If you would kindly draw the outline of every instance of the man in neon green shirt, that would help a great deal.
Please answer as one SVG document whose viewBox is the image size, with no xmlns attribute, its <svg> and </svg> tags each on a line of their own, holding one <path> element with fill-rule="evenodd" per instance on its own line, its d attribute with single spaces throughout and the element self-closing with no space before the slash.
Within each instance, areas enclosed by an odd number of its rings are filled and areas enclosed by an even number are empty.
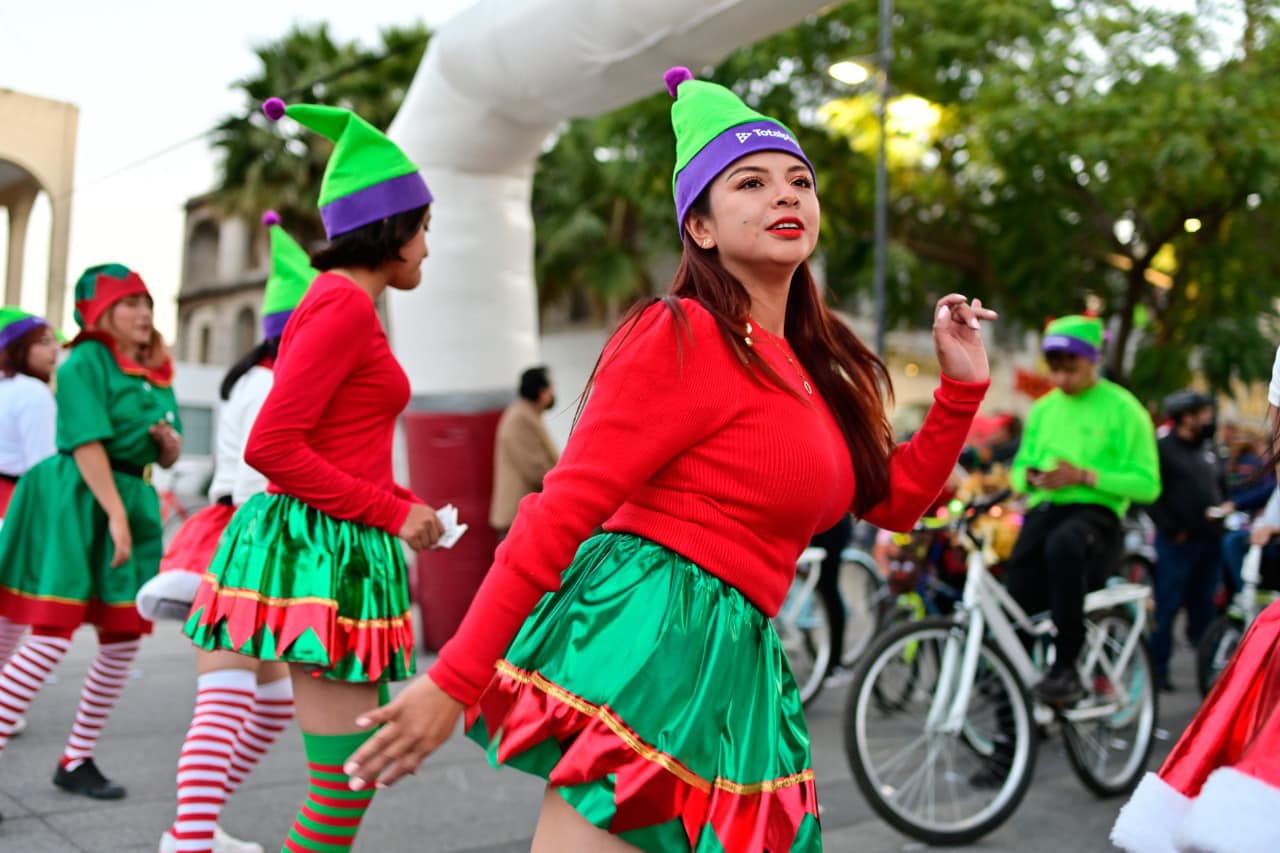
<svg viewBox="0 0 1280 853">
<path fill-rule="evenodd" d="M 1095 318 L 1068 315 L 1048 326 L 1043 346 L 1054 390 L 1037 401 L 1028 415 L 1022 443 L 1011 469 L 1013 487 L 1028 495 L 1029 510 L 1008 565 L 1008 591 L 1029 614 L 1050 609 L 1057 630 L 1055 663 L 1035 689 L 1036 696 L 1052 704 L 1068 704 L 1084 696 L 1074 662 L 1083 644 L 1083 598 L 1089 590 L 1101 586 L 1119 554 L 1122 540 L 1121 519 L 1131 502 L 1152 503 L 1162 491 L 1152 420 L 1131 392 L 1099 376 L 1098 362 L 1102 346 L 1102 324 Z"/>
</svg>

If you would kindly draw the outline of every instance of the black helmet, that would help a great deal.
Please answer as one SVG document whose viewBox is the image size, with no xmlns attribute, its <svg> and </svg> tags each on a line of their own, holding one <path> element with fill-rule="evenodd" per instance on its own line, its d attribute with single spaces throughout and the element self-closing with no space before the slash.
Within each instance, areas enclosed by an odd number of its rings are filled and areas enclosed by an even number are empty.
<svg viewBox="0 0 1280 853">
<path fill-rule="evenodd" d="M 1191 390 L 1183 390 L 1170 395 L 1164 399 L 1162 406 L 1166 417 L 1175 420 L 1186 414 L 1192 413 L 1215 405 L 1213 398 L 1203 393 Z"/>
</svg>

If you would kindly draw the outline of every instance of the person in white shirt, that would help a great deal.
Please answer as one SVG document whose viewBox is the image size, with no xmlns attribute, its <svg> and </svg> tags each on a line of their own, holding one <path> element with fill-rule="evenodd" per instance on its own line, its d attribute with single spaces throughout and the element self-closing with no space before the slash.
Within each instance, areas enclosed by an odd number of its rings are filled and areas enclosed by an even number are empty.
<svg viewBox="0 0 1280 853">
<path fill-rule="evenodd" d="M 19 477 L 36 463 L 55 453 L 56 403 L 49 384 L 57 362 L 58 342 L 54 331 L 46 320 L 11 306 L 2 306 L 0 310 L 0 525 Z M 27 628 L 0 616 L 0 667 L 7 663 L 23 637 Z M 20 718 L 12 734 L 18 734 L 26 728 L 25 718 Z"/>
</svg>

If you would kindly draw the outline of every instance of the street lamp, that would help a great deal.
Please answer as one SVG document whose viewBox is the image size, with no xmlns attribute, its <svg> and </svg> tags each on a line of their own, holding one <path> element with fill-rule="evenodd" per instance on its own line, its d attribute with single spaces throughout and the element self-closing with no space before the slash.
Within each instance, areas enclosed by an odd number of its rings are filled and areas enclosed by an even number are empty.
<svg viewBox="0 0 1280 853">
<path fill-rule="evenodd" d="M 874 70 L 878 100 L 876 111 L 878 124 L 878 138 L 875 180 L 873 289 L 875 325 L 874 345 L 876 354 L 884 358 L 887 321 L 887 295 L 886 291 L 888 222 L 887 209 L 888 194 L 887 175 L 887 122 L 889 107 L 891 44 L 891 28 L 893 12 L 893 0 L 879 0 L 879 36 Z M 863 85 L 873 73 L 864 63 L 847 60 L 833 64 L 827 72 L 833 79 L 850 86 Z"/>
</svg>

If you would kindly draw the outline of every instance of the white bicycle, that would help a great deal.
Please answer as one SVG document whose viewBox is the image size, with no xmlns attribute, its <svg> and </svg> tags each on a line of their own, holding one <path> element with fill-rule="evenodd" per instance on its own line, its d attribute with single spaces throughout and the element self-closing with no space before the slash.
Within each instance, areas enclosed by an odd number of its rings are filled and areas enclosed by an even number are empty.
<svg viewBox="0 0 1280 853">
<path fill-rule="evenodd" d="M 968 844 L 998 828 L 1016 809 L 1032 781 L 1040 725 L 1060 724 L 1071 766 L 1084 784 L 1100 796 L 1115 796 L 1131 790 L 1144 772 L 1153 743 L 1157 709 L 1150 656 L 1143 637 L 1150 591 L 1146 586 L 1121 582 L 1087 595 L 1084 604 L 1086 639 L 1076 665 L 1087 696 L 1072 707 L 1053 709 L 1033 701 L 1029 689 L 1050 666 L 1053 626 L 1047 613 L 1029 617 L 990 573 L 982 541 L 970 528 L 973 521 L 1007 496 L 1007 492 L 959 512 L 948 526 L 968 554 L 963 602 L 952 616 L 911 621 L 886 633 L 869 648 L 855 674 L 846 711 L 845 746 L 855 780 L 875 811 L 901 832 L 930 844 Z"/>
<path fill-rule="evenodd" d="M 817 589 L 827 552 L 821 548 L 808 546 L 797 561 L 797 571 L 786 599 L 773 621 L 792 669 L 803 704 L 808 705 L 820 694 L 834 654 L 826 602 Z M 859 549 L 851 547 L 842 551 L 838 587 L 845 611 L 844 642 L 837 663 L 851 667 L 866 648 L 877 629 L 888 592 L 872 557 Z"/>
</svg>

